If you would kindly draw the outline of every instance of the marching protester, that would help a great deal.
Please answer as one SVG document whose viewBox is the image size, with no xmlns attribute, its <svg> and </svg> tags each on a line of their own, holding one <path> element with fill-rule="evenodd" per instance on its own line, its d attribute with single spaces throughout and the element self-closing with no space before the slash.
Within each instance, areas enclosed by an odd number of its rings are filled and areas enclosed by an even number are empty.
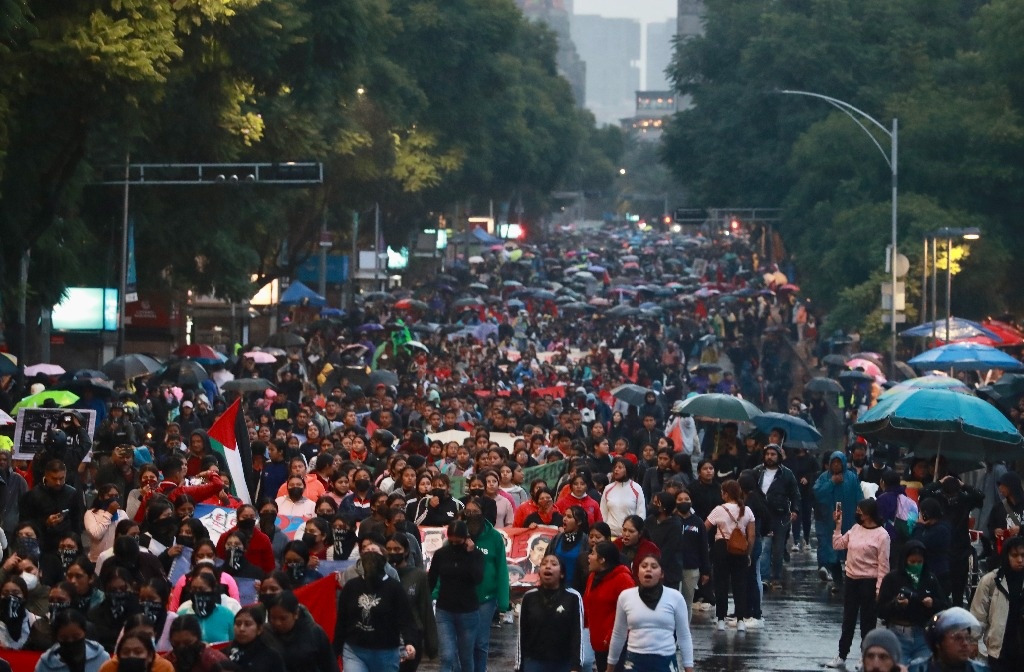
<svg viewBox="0 0 1024 672">
<path fill-rule="evenodd" d="M 583 629 L 583 606 L 580 594 L 565 585 L 566 577 L 562 560 L 556 555 L 547 555 L 541 562 L 539 574 L 540 581 L 539 586 L 527 592 L 522 598 L 519 626 L 519 642 L 516 658 L 517 662 L 516 669 L 526 672 L 567 672 L 583 669 L 584 654 Z"/>
</svg>

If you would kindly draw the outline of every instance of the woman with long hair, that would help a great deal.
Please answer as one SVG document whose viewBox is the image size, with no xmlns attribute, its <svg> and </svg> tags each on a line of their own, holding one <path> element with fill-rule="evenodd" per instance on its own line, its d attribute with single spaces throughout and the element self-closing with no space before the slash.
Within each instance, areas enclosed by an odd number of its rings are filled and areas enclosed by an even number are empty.
<svg viewBox="0 0 1024 672">
<path fill-rule="evenodd" d="M 385 549 L 388 561 L 396 571 L 409 599 L 411 612 L 415 627 L 414 639 L 410 642 L 415 648 L 415 656 L 402 660 L 399 668 L 401 672 L 415 672 L 424 654 L 431 658 L 436 658 L 438 650 L 438 640 L 437 625 L 426 571 L 411 564 L 410 560 L 411 546 L 410 537 L 403 533 L 395 533 L 386 539 Z"/>
<path fill-rule="evenodd" d="M 1021 627 L 1024 622 L 1024 537 L 1016 536 L 1004 540 L 999 567 L 983 576 L 970 606 L 970 612 L 981 622 L 983 640 L 987 649 L 989 669 L 995 672 L 1006 672 L 1018 670 L 1024 657 L 1024 634 Z"/>
<path fill-rule="evenodd" d="M 634 465 L 628 460 L 618 456 L 612 461 L 611 481 L 602 493 L 600 503 L 602 519 L 608 524 L 614 536 L 620 535 L 623 522 L 629 515 L 637 515 L 642 519 L 646 517 L 646 501 L 641 486 L 632 479 Z"/>
<path fill-rule="evenodd" d="M 571 506 L 564 511 L 562 531 L 549 542 L 545 555 L 555 555 L 559 558 L 564 576 L 564 584 L 582 593 L 585 587 L 588 570 L 588 559 L 590 545 L 588 540 L 589 526 L 586 512 L 579 506 Z"/>
<path fill-rule="evenodd" d="M 162 656 L 173 665 L 175 672 L 214 672 L 219 669 L 220 664 L 227 661 L 226 656 L 218 650 L 207 645 L 203 640 L 200 622 L 194 615 L 186 615 L 178 617 L 171 626 L 170 637 L 172 648 L 171 652 Z"/>
<path fill-rule="evenodd" d="M 889 570 L 890 538 L 880 517 L 876 499 L 863 499 L 858 504 L 855 511 L 857 523 L 844 534 L 841 530 L 843 515 L 841 508 L 833 512 L 835 527 L 832 538 L 832 546 L 836 551 L 846 550 L 847 554 L 844 587 L 842 628 L 838 655 L 827 663 L 826 667 L 843 668 L 852 645 L 853 636 L 859 614 L 862 640 L 877 624 L 877 596 L 883 580 Z"/>
<path fill-rule="evenodd" d="M 583 606 L 580 594 L 575 590 L 566 586 L 565 567 L 558 555 L 546 555 L 540 563 L 538 587 L 527 592 L 523 597 L 520 610 L 519 633 L 515 667 L 522 672 L 566 672 L 583 669 Z"/>
<path fill-rule="evenodd" d="M 622 523 L 621 535 L 614 542 L 619 551 L 622 564 L 628 566 L 636 580 L 640 560 L 648 555 L 656 555 L 660 558 L 660 550 L 656 545 L 644 536 L 645 528 L 645 520 L 639 516 L 630 515 Z"/>
<path fill-rule="evenodd" d="M 268 614 L 269 628 L 264 629 L 262 637 L 268 645 L 283 653 L 287 672 L 338 672 L 338 664 L 328 636 L 321 626 L 314 621 L 308 610 L 301 606 L 294 594 L 289 591 L 284 591 L 269 600 Z"/>
<path fill-rule="evenodd" d="M 261 637 L 267 622 L 267 614 L 264 606 L 257 604 L 243 607 L 234 617 L 234 638 L 224 652 L 228 659 L 244 672 L 285 672 L 285 665 L 282 655 L 267 644 Z"/>
<path fill-rule="evenodd" d="M 459 666 L 463 672 L 473 672 L 475 636 L 479 619 L 479 605 L 476 588 L 484 579 L 484 558 L 470 536 L 468 527 L 464 521 L 454 521 L 448 526 L 447 543 L 434 553 L 428 572 L 431 589 L 437 591 L 436 617 L 437 621 L 441 672 L 451 672 Z"/>
<path fill-rule="evenodd" d="M 705 521 L 705 529 L 714 531 L 714 543 L 712 547 L 712 560 L 716 598 L 717 630 L 725 630 L 725 618 L 728 612 L 728 597 L 731 589 L 737 615 L 745 614 L 747 610 L 746 574 L 751 564 L 751 556 L 755 543 L 755 518 L 751 509 L 745 505 L 741 489 L 737 481 L 731 479 L 722 483 L 720 490 L 722 503 L 712 510 Z M 738 631 L 745 631 L 746 626 L 743 620 L 738 620 L 737 627 Z M 729 542 L 733 539 L 741 539 L 745 543 Z"/>
<path fill-rule="evenodd" d="M 668 672 L 676 670 L 676 655 L 679 650 L 685 672 L 692 672 L 694 667 L 692 642 L 689 626 L 688 608 L 682 596 L 678 591 L 663 584 L 663 573 L 660 561 L 656 555 L 646 555 L 640 560 L 637 587 L 627 589 L 618 596 L 606 672 L 613 672 L 620 659 L 624 659 L 629 669 L 657 672 Z"/>
<path fill-rule="evenodd" d="M 101 666 L 109 660 L 109 655 L 100 644 L 86 636 L 88 625 L 85 617 L 75 609 L 69 609 L 58 614 L 53 623 L 53 627 L 56 643 L 42 655 L 35 668 L 35 672 L 99 672 Z"/>
<path fill-rule="evenodd" d="M 591 525 L 602 520 L 600 502 L 591 495 L 592 483 L 589 474 L 584 470 L 578 470 L 569 481 L 564 493 L 556 501 L 555 508 L 564 515 L 570 507 L 579 506 L 586 512 L 588 524 Z"/>
<path fill-rule="evenodd" d="M 149 632 L 143 628 L 129 630 L 121 637 L 115 649 L 115 656 L 106 662 L 99 668 L 99 672 L 175 672 L 172 664 L 158 655 L 152 639 Z"/>
<path fill-rule="evenodd" d="M 178 616 L 193 614 L 199 619 L 204 641 L 215 643 L 230 641 L 232 637 L 233 612 L 221 603 L 217 580 L 211 568 L 199 568 L 188 581 L 190 596 L 189 603 L 183 604 L 178 611 Z"/>
<path fill-rule="evenodd" d="M 589 573 L 583 598 L 585 624 L 590 633 L 591 644 L 594 651 L 597 670 L 605 670 L 607 665 L 618 595 L 627 589 L 636 585 L 629 568 L 621 563 L 618 548 L 610 541 L 601 541 L 592 547 L 588 559 Z"/>
</svg>

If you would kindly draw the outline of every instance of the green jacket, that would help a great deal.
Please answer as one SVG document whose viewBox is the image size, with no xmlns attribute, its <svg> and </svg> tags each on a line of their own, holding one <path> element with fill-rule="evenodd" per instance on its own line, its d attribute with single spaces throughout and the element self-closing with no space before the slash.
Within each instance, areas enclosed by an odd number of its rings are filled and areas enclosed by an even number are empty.
<svg viewBox="0 0 1024 672">
<path fill-rule="evenodd" d="M 496 600 L 498 612 L 507 612 L 510 608 L 510 586 L 504 539 L 485 518 L 482 530 L 476 535 L 471 535 L 476 547 L 480 549 L 485 558 L 483 579 L 477 587 L 477 598 L 480 603 L 490 600 Z"/>
</svg>

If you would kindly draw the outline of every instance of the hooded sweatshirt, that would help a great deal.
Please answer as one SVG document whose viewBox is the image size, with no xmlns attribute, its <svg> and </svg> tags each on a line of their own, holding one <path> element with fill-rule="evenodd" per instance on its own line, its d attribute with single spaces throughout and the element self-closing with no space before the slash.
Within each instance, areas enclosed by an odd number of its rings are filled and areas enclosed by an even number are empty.
<svg viewBox="0 0 1024 672">
<path fill-rule="evenodd" d="M 813 486 L 816 508 L 815 512 L 817 520 L 830 524 L 836 503 L 841 503 L 842 509 L 842 520 L 841 531 L 845 533 L 856 523 L 856 506 L 863 498 L 863 494 L 857 474 L 848 467 L 846 456 L 842 451 L 834 451 L 830 457 L 829 465 L 836 459 L 841 460 L 844 480 L 840 483 L 833 483 L 831 470 L 827 469 L 820 475 Z"/>
<path fill-rule="evenodd" d="M 486 519 L 481 519 L 482 527 L 478 534 L 470 534 L 476 547 L 484 556 L 483 580 L 477 585 L 477 596 L 480 604 L 490 600 L 496 600 L 497 608 L 501 613 L 509 611 L 510 595 L 510 587 L 507 563 L 503 538 Z"/>
<path fill-rule="evenodd" d="M 899 560 L 899 566 L 888 573 L 883 579 L 878 596 L 879 617 L 889 625 L 911 625 L 923 628 L 935 614 L 951 606 L 949 599 L 945 594 L 937 578 L 929 569 L 928 556 L 924 544 L 916 540 L 910 540 L 903 548 Z M 913 577 L 906 569 L 906 558 L 913 552 L 921 554 L 926 558 L 919 578 L 915 581 Z M 907 597 L 909 603 L 905 606 L 897 603 L 901 593 Z M 928 597 L 932 598 L 932 604 L 929 608 L 921 602 Z"/>
</svg>

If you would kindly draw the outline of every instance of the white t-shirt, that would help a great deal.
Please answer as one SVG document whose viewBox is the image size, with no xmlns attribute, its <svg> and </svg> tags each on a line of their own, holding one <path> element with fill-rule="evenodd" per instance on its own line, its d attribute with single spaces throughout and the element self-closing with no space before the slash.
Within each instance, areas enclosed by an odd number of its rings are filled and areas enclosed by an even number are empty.
<svg viewBox="0 0 1024 672">
<path fill-rule="evenodd" d="M 760 488 L 761 486 L 762 493 L 767 494 L 767 492 L 779 471 L 777 467 L 774 469 L 764 469 Z"/>
<path fill-rule="evenodd" d="M 741 516 L 738 505 L 730 502 L 717 506 L 708 516 L 707 521 L 716 526 L 715 538 L 726 540 L 731 536 L 733 530 L 738 526 L 742 530 L 746 530 L 747 526 L 756 520 L 751 507 L 745 507 Z"/>
</svg>

